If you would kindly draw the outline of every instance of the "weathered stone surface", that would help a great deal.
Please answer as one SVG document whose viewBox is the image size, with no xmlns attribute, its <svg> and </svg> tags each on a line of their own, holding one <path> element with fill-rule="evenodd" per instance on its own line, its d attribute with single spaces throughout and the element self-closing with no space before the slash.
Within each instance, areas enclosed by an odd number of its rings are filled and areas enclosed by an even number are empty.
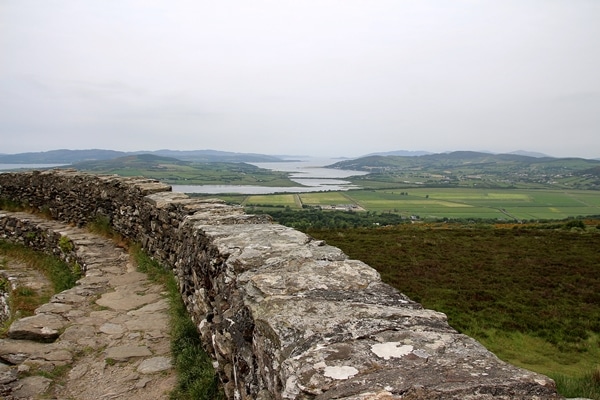
<svg viewBox="0 0 600 400">
<path fill-rule="evenodd" d="M 168 324 L 169 320 L 168 316 L 164 315 L 159 315 L 155 316 L 149 315 L 137 317 L 132 317 L 127 321 L 124 324 L 129 331 L 141 331 L 139 330 L 148 331 L 155 330 L 164 332 L 168 330 Z"/>
<path fill-rule="evenodd" d="M 35 398 L 46 392 L 52 383 L 51 379 L 40 376 L 30 376 L 20 380 L 20 387 L 12 392 L 12 396 L 16 399 L 30 399 Z"/>
<path fill-rule="evenodd" d="M 84 339 L 94 338 L 97 334 L 97 331 L 94 326 L 90 325 L 86 325 L 76 324 L 77 325 L 72 325 L 65 329 L 62 335 L 60 336 L 59 341 L 64 341 L 76 343 Z"/>
<path fill-rule="evenodd" d="M 126 361 L 132 358 L 141 357 L 146 357 L 152 355 L 151 351 L 145 346 L 127 345 L 122 346 L 108 348 L 105 353 L 107 359 L 112 359 L 116 361 Z"/>
<path fill-rule="evenodd" d="M 42 342 L 51 342 L 57 339 L 60 334 L 60 331 L 67 325 L 67 321 L 61 316 L 54 314 L 44 314 L 37 314 L 33 316 L 20 319 L 12 323 L 8 331 L 7 336 L 12 339 L 30 340 Z"/>
<path fill-rule="evenodd" d="M 105 323 L 100 326 L 99 331 L 110 335 L 117 335 L 122 334 L 126 331 L 125 330 L 124 326 L 120 324 L 109 323 Z"/>
<path fill-rule="evenodd" d="M 0 363 L 0 386 L 9 384 L 16 381 L 18 378 L 18 374 L 17 369 L 13 368 L 10 368 L 8 365 Z"/>
<path fill-rule="evenodd" d="M 68 375 L 70 380 L 77 380 L 83 377 L 89 370 L 89 365 L 85 364 L 79 364 L 70 370 Z"/>
<path fill-rule="evenodd" d="M 137 371 L 143 374 L 151 374 L 168 370 L 172 368 L 171 358 L 167 357 L 154 357 L 146 359 L 138 366 Z"/>
<path fill-rule="evenodd" d="M 42 352 L 45 348 L 44 344 L 37 342 L 22 340 L 0 339 L 0 358 L 1 360 L 10 364 L 19 364 L 30 357 L 33 354 Z"/>
<path fill-rule="evenodd" d="M 503 363 L 471 338 L 459 334 L 448 325 L 443 314 L 423 308 L 394 289 L 382 283 L 378 274 L 364 263 L 348 259 L 340 250 L 292 229 L 271 223 L 268 217 L 245 215 L 240 207 L 233 207 L 220 202 L 191 199 L 184 195 L 171 192 L 167 185 L 147 179 L 89 175 L 71 171 L 0 174 L 0 198 L 27 202 L 31 207 L 48 210 L 57 219 L 81 226 L 101 215 L 108 217 L 117 232 L 141 244 L 149 254 L 175 273 L 186 306 L 196 324 L 208 352 L 218 364 L 218 369 L 227 397 L 238 399 L 537 399 L 559 399 L 552 381 L 546 377 Z M 104 318 L 98 324 L 119 324 L 129 329 L 148 328 L 145 322 L 152 313 L 144 309 L 160 300 L 159 293 L 148 291 L 131 277 L 124 276 L 113 281 L 115 291 L 103 294 L 97 302 L 113 313 L 126 311 L 131 314 Z M 78 257 L 95 251 L 76 244 L 74 253 L 62 253 L 56 244 L 62 235 L 74 236 L 72 227 L 48 236 L 35 224 L 15 220 L 0 214 L 0 231 L 4 236 L 81 263 L 85 268 L 95 265 L 89 276 L 118 273 L 120 268 L 109 263 L 99 266 Z M 55 298 L 56 303 L 73 304 L 91 297 L 96 289 L 92 285 Z M 151 353 L 150 348 L 130 344 L 118 350 L 107 350 L 106 357 L 125 360 L 139 353 Z M 138 338 L 134 331 L 122 336 Z M 139 381 L 139 387 L 146 387 L 150 383 Z M 86 376 L 97 369 L 90 367 Z"/>
<path fill-rule="evenodd" d="M 163 298 L 158 301 L 154 303 L 148 304 L 136 310 L 130 311 L 126 314 L 132 316 L 142 316 L 147 317 L 156 313 L 167 310 L 169 309 L 169 305 L 167 300 Z"/>
<path fill-rule="evenodd" d="M 75 293 L 72 291 L 68 290 L 55 295 L 51 298 L 51 302 L 69 304 L 78 304 L 85 301 L 85 297 Z"/>
<path fill-rule="evenodd" d="M 107 307 L 116 310 L 132 310 L 147 304 L 157 301 L 160 297 L 157 293 L 141 294 L 135 291 L 135 287 L 123 289 L 114 292 L 103 294 L 101 298 L 96 301 L 98 305 Z"/>
<path fill-rule="evenodd" d="M 58 314 L 63 314 L 68 312 L 72 310 L 73 308 L 72 304 L 54 303 L 46 303 L 35 310 L 36 315 L 37 314 L 51 313 Z"/>
<path fill-rule="evenodd" d="M 132 271 L 125 274 L 117 275 L 109 280 L 109 284 L 114 287 L 118 287 L 132 284 L 137 285 L 146 278 L 145 274 L 136 271 Z"/>
</svg>

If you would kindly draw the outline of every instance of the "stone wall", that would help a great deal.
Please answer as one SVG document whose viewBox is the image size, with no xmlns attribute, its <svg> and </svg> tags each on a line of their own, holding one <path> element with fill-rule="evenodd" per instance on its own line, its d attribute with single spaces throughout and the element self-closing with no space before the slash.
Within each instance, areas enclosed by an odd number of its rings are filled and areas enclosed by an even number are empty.
<svg viewBox="0 0 600 400">
<path fill-rule="evenodd" d="M 100 216 L 109 219 L 114 229 L 142 246 L 177 276 L 182 296 L 209 353 L 213 358 L 229 399 L 559 399 L 553 382 L 546 377 L 503 363 L 474 340 L 458 333 L 448 325 L 444 314 L 424 308 L 381 281 L 378 272 L 362 262 L 348 259 L 340 250 L 292 229 L 273 223 L 268 217 L 247 215 L 241 208 L 216 201 L 203 201 L 170 191 L 167 185 L 149 179 L 91 175 L 67 170 L 44 172 L 0 174 L 0 200 L 19 202 L 59 220 L 82 226 Z M 0 226 L 4 237 L 22 237 L 13 228 Z"/>
</svg>

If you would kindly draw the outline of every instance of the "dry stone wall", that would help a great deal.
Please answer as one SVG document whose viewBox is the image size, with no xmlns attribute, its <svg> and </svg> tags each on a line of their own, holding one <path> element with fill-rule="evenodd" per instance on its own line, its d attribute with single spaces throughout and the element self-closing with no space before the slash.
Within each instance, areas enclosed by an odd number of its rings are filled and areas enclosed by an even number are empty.
<svg viewBox="0 0 600 400">
<path fill-rule="evenodd" d="M 216 200 L 202 201 L 171 191 L 169 186 L 153 180 L 84 174 L 70 170 L 0 174 L 0 200 L 23 203 L 63 221 L 82 226 L 100 216 L 109 219 L 114 229 L 131 240 L 141 243 L 145 250 L 174 272 L 178 280 L 181 294 L 209 353 L 214 360 L 229 399 L 558 399 L 553 380 L 502 362 L 473 339 L 458 333 L 448 325 L 444 314 L 426 309 L 381 281 L 378 273 L 366 264 L 350 259 L 338 249 L 295 230 L 273 223 L 268 217 L 247 215 L 240 207 L 230 206 Z M 3 237 L 24 240 L 15 229 L 4 227 Z"/>
</svg>

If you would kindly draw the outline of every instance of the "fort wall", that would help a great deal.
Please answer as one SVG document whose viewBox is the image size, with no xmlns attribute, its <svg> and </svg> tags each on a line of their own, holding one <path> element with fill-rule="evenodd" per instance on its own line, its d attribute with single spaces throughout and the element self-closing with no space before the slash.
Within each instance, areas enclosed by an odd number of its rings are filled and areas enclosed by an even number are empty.
<svg viewBox="0 0 600 400">
<path fill-rule="evenodd" d="M 168 185 L 149 179 L 86 174 L 70 170 L 0 174 L 0 200 L 21 203 L 61 221 L 83 226 L 99 218 L 109 221 L 113 229 L 127 238 L 142 245 L 144 250 L 176 275 L 182 297 L 208 352 L 213 360 L 229 399 L 559 399 L 553 381 L 544 376 L 504 363 L 473 339 L 457 332 L 448 325 L 444 314 L 427 309 L 381 281 L 379 274 L 366 264 L 349 258 L 338 249 L 295 230 L 274 223 L 266 216 L 246 215 L 241 207 L 228 205 L 216 200 L 198 200 L 172 191 Z M 27 232 L 37 227 L 0 218 L 0 237 L 55 252 L 57 237 L 50 240 L 54 245 L 30 243 Z"/>
</svg>

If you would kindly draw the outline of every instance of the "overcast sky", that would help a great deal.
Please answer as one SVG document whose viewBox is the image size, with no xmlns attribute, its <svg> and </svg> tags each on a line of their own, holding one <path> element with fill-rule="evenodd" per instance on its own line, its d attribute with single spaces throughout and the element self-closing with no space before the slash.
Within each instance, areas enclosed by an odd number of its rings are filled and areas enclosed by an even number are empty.
<svg viewBox="0 0 600 400">
<path fill-rule="evenodd" d="M 600 0 L 585 0 L 121 0 L 0 0 L 0 153 L 97 148 L 121 150 L 196 149 L 321 156 L 357 156 L 376 151 L 406 150 L 449 151 L 456 150 L 537 151 L 556 156 L 600 157 Z"/>
</svg>

